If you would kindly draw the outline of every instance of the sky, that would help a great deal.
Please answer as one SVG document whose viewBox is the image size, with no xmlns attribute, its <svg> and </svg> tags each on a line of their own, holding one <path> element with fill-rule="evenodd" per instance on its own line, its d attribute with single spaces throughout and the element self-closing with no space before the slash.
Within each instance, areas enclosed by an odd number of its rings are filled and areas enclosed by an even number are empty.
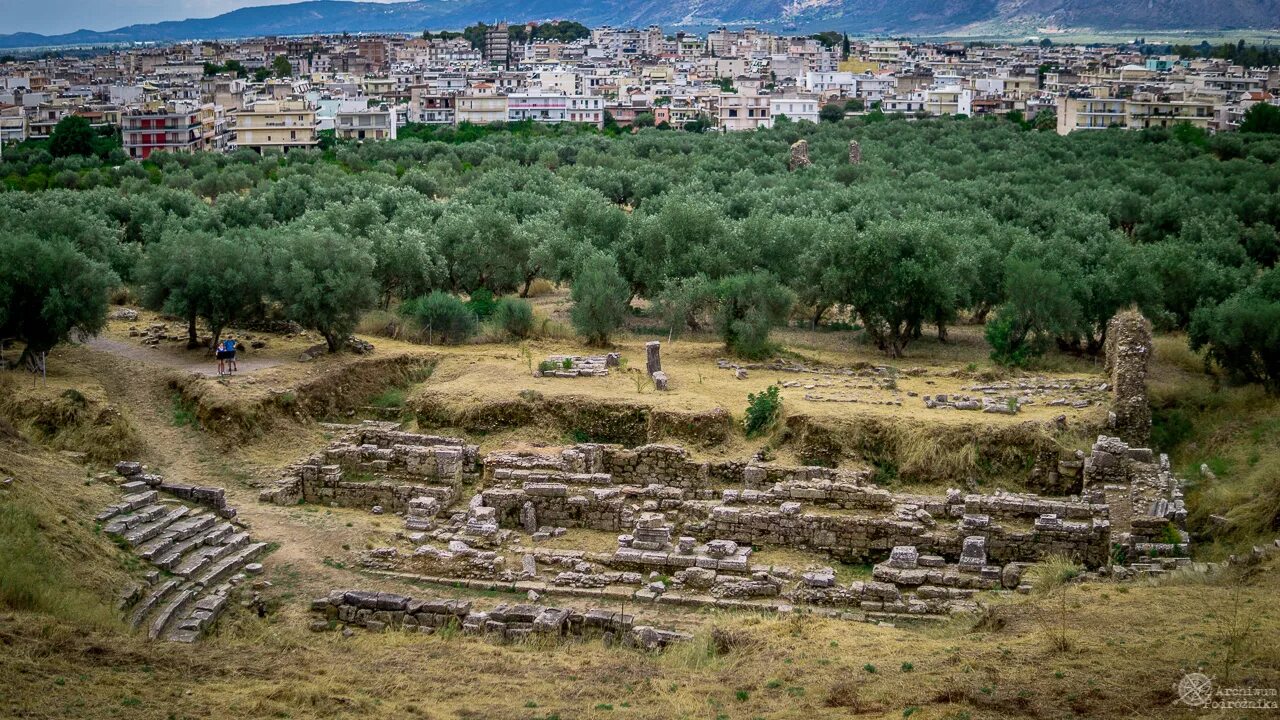
<svg viewBox="0 0 1280 720">
<path fill-rule="evenodd" d="M 285 4 L 299 0 L 0 0 L 0 35 L 18 32 L 34 32 L 44 34 L 58 34 L 83 29 L 105 31 L 132 24 L 215 16 L 241 7 Z"/>
</svg>

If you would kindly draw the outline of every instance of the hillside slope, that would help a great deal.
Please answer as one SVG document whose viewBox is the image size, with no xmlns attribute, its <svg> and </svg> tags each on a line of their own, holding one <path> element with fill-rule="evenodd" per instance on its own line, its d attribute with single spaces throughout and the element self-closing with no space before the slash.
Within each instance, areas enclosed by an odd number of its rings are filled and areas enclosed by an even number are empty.
<svg viewBox="0 0 1280 720">
<path fill-rule="evenodd" d="M 664 4 L 649 0 L 529 0 L 425 0 L 385 4 L 339 0 L 311 0 L 292 4 L 244 8 L 210 18 L 132 25 L 108 31 L 81 30 L 57 36 L 23 32 L 0 36 L 0 47 L 11 48 L 56 45 L 85 45 L 330 32 L 416 31 L 428 28 L 459 28 L 475 22 L 502 19 L 518 22 L 568 18 L 592 25 L 661 25 L 665 28 L 703 29 L 723 25 L 752 25 L 779 31 L 840 30 L 856 33 L 941 33 L 981 23 L 1085 27 L 1097 30 L 1126 29 L 1204 29 L 1271 28 L 1280 24 L 1280 0 L 962 0 L 684 0 Z"/>
</svg>

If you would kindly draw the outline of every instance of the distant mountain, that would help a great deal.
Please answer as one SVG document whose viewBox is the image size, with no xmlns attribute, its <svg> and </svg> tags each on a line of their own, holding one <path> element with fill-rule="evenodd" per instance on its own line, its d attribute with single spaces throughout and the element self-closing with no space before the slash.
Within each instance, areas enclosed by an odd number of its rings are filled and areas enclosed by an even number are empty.
<svg viewBox="0 0 1280 720">
<path fill-rule="evenodd" d="M 425 29 L 459 29 L 474 22 L 501 19 L 516 22 L 569 18 L 589 25 L 658 26 L 702 30 L 710 27 L 751 25 L 781 31 L 840 30 L 855 33 L 945 33 L 985 27 L 1038 28 L 1045 27 L 1123 30 L 1273 28 L 1280 26 L 1280 0 L 666 0 L 423 0 L 385 4 L 339 0 L 313 0 L 291 4 L 244 8 L 211 18 L 133 25 L 109 31 L 80 30 L 69 34 L 46 36 L 33 33 L 0 34 L 0 48 L 152 42 L 334 32 L 419 31 Z"/>
</svg>

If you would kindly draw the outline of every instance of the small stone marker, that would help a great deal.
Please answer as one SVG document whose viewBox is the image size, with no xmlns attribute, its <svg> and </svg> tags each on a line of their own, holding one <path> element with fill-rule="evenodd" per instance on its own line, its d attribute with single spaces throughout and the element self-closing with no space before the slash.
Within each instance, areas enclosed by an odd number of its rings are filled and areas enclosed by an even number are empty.
<svg viewBox="0 0 1280 720">
<path fill-rule="evenodd" d="M 650 341 L 645 344 L 646 356 L 646 371 L 649 376 L 653 376 L 654 373 L 662 371 L 662 367 L 660 355 L 660 341 Z"/>
</svg>

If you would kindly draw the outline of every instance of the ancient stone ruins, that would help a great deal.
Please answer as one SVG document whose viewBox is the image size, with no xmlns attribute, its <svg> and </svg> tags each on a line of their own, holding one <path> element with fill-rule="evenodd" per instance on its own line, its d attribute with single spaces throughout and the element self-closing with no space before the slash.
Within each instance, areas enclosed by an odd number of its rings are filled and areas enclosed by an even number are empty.
<svg viewBox="0 0 1280 720">
<path fill-rule="evenodd" d="M 974 596 L 984 589 L 1022 589 L 1021 573 L 1030 563 L 1051 553 L 1067 554 L 1096 570 L 1123 558 L 1121 573 L 1157 574 L 1188 563 L 1182 492 L 1165 459 L 1114 438 L 1100 437 L 1089 455 L 1075 465 L 1079 495 L 1053 498 L 1029 494 L 948 492 L 939 496 L 891 492 L 874 484 L 866 472 L 727 461 L 697 461 L 679 446 L 649 445 L 631 449 L 611 445 L 579 444 L 550 454 L 480 454 L 474 446 L 455 439 L 401 432 L 393 423 L 367 422 L 346 428 L 325 451 L 292 467 L 287 477 L 262 493 L 262 500 L 276 503 L 313 502 L 405 513 L 404 545 L 374 549 L 363 560 L 368 568 L 451 585 L 629 601 L 787 610 L 802 604 L 858 614 L 867 619 L 924 618 L 975 610 Z M 612 551 L 539 548 L 551 539 L 571 540 L 581 531 L 607 532 L 617 539 Z M 784 548 L 815 553 L 813 566 L 787 567 L 755 561 L 756 548 Z M 839 579 L 836 568 L 815 562 L 823 556 L 847 564 L 872 564 L 870 577 Z"/>
<path fill-rule="evenodd" d="M 147 587 L 131 587 L 122 597 L 121 606 L 126 610 L 131 627 L 145 627 L 149 638 L 191 643 L 214 623 L 239 588 L 262 569 L 253 560 L 264 551 L 266 544 L 252 542 L 250 536 L 235 524 L 236 511 L 226 505 L 223 489 L 166 482 L 161 476 L 144 472 L 144 468 L 137 462 L 120 462 L 116 468 L 123 480 L 119 487 L 123 494 L 119 502 L 107 508 L 95 518 L 105 533 L 127 546 L 134 554 L 155 568 L 146 574 Z"/>
</svg>

